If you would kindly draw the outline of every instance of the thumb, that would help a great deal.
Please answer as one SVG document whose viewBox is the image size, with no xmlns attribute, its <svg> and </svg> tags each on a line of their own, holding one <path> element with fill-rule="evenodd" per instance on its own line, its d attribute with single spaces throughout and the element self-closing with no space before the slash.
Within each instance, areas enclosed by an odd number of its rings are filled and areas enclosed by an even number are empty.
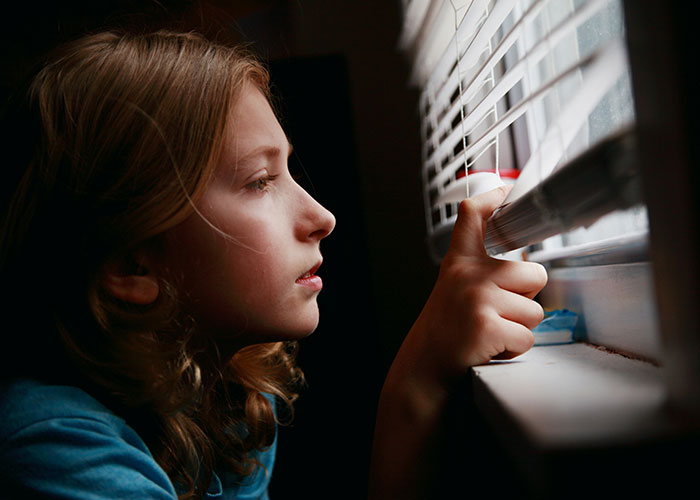
<svg viewBox="0 0 700 500">
<path fill-rule="evenodd" d="M 459 205 L 458 216 L 452 234 L 448 253 L 466 256 L 471 255 L 485 255 L 484 239 L 486 222 L 495 210 L 502 204 L 510 190 L 511 186 L 502 186 L 474 197 L 462 200 Z"/>
</svg>

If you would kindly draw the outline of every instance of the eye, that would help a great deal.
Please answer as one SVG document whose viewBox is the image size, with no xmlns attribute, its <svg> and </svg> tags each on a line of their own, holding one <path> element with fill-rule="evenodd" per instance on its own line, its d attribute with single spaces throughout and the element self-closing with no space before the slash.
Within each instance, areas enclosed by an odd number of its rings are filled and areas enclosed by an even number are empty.
<svg viewBox="0 0 700 500">
<path fill-rule="evenodd" d="M 268 190 L 272 181 L 273 181 L 279 176 L 267 174 L 246 185 L 245 188 L 248 190 L 256 192 L 264 192 Z"/>
</svg>

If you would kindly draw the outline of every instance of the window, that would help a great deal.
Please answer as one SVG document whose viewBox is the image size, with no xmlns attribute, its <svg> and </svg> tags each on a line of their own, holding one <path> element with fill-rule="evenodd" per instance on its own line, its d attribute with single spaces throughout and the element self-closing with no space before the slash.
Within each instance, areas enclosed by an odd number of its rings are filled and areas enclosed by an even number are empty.
<svg viewBox="0 0 700 500">
<path fill-rule="evenodd" d="M 593 460 L 597 478 L 610 476 L 615 484 L 645 490 L 641 465 L 649 477 L 688 476 L 678 464 L 686 436 L 693 445 L 700 413 L 700 378 L 698 322 L 698 195 L 696 151 L 697 81 L 692 71 L 697 54 L 694 18 L 683 3 L 639 0 L 405 0 L 406 23 L 400 44 L 414 63 L 412 84 L 420 87 L 426 222 L 430 243 L 437 262 L 445 250 L 458 200 L 469 195 L 469 175 L 486 169 L 514 179 L 513 193 L 487 223 L 486 246 L 493 255 L 515 250 L 514 256 L 543 262 L 549 269 L 549 282 L 538 299 L 546 307 L 566 307 L 580 314 L 585 326 L 576 339 L 589 342 L 528 351 L 522 363 L 495 363 L 473 368 L 475 395 L 480 410 L 491 413 L 507 439 L 520 430 L 527 449 L 522 458 L 529 478 L 532 462 L 544 465 L 538 483 L 546 489 L 559 486 L 557 464 L 572 472 L 574 495 L 590 484 L 592 494 L 599 493 L 600 483 L 587 481 L 571 458 L 588 467 Z M 611 451 L 613 466 L 606 470 L 600 459 Z M 670 436 L 667 449 L 659 455 L 656 446 Z M 591 442 L 604 453 L 591 457 Z M 623 473 L 619 463 L 636 464 Z"/>
<path fill-rule="evenodd" d="M 413 60 L 412 83 L 420 88 L 419 111 L 422 125 L 424 205 L 428 239 L 434 260 L 438 263 L 447 248 L 459 201 L 469 195 L 474 173 L 489 172 L 514 185 L 507 201 L 489 221 L 486 238 L 487 251 L 501 256 L 541 261 L 550 268 L 550 284 L 540 297 L 545 308 L 570 308 L 582 316 L 577 339 L 656 359 L 661 354 L 647 244 L 648 218 L 641 191 L 641 176 L 636 158 L 635 110 L 625 37 L 623 8 L 621 0 L 410 0 L 404 3 L 405 26 L 400 44 Z M 621 301 L 631 288 L 635 292 L 630 300 Z M 599 267 L 612 264 L 634 266 L 617 268 Z"/>
<path fill-rule="evenodd" d="M 435 260 L 439 260 L 445 249 L 456 214 L 456 203 L 468 194 L 469 174 L 481 171 L 497 172 L 504 181 L 516 184 L 507 202 L 516 200 L 559 168 L 600 141 L 631 125 L 634 120 L 632 93 L 623 40 L 624 25 L 620 2 L 611 0 L 499 0 L 450 0 L 440 1 L 410 0 L 403 3 L 406 19 L 401 45 L 413 55 L 413 83 L 421 88 L 419 108 L 422 124 L 426 224 Z M 643 237 L 646 231 L 646 212 L 642 204 L 631 209 L 613 212 L 587 228 L 574 228 L 528 246 L 528 251 L 549 250 L 607 241 L 611 238 Z"/>
<path fill-rule="evenodd" d="M 679 477 L 679 484 L 688 474 L 679 464 L 685 444 L 693 445 L 700 413 L 700 376 L 697 296 L 699 283 L 697 149 L 697 80 L 692 71 L 697 54 L 694 18 L 684 3 L 649 0 L 408 0 L 404 2 L 406 22 L 400 44 L 414 63 L 412 83 L 421 89 L 420 111 L 423 122 L 423 175 L 428 238 L 437 262 L 447 245 L 457 200 L 468 195 L 469 173 L 489 169 L 515 178 L 513 193 L 487 223 L 486 246 L 494 254 L 515 250 L 515 256 L 543 262 L 549 269 L 549 282 L 538 298 L 545 308 L 566 307 L 580 314 L 584 324 L 576 339 L 589 342 L 529 350 L 523 363 L 494 363 L 473 369 L 476 405 L 504 426 L 501 432 L 508 439 L 519 426 L 529 451 L 522 458 L 529 478 L 532 462 L 547 463 L 536 482 L 545 489 L 566 484 L 557 480 L 560 445 L 566 452 L 563 466 L 569 471 L 583 471 L 568 459 L 577 458 L 589 466 L 591 442 L 614 457 L 607 474 L 596 456 L 596 477 L 611 476 L 613 486 L 647 488 L 638 471 L 646 467 L 648 477 Z M 571 483 L 577 495 L 586 484 L 597 494 L 601 483 L 587 481 L 574 472 Z M 579 436 L 582 455 L 571 454 L 578 430 L 595 430 L 598 436 Z M 622 474 L 618 463 L 636 464 Z M 451 32 L 450 38 L 434 35 L 434 30 Z M 658 443 L 668 444 L 667 450 L 658 455 Z M 545 430 L 538 440 L 537 428 Z"/>
</svg>

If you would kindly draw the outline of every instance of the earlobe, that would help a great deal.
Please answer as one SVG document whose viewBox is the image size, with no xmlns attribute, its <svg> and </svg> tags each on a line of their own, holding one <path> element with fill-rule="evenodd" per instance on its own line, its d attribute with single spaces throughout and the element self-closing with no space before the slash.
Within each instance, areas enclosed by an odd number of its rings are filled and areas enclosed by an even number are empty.
<svg viewBox="0 0 700 500">
<path fill-rule="evenodd" d="M 115 298 L 122 301 L 138 305 L 147 305 L 155 302 L 159 294 L 159 285 L 157 280 L 154 276 L 149 274 L 143 275 L 131 274 L 133 275 L 120 275 L 109 272 L 105 274 L 103 281 L 103 286 L 106 291 Z"/>
<path fill-rule="evenodd" d="M 113 297 L 121 301 L 138 305 L 148 305 L 154 303 L 158 297 L 160 287 L 157 277 L 145 266 L 141 263 L 128 265 L 124 262 L 112 262 L 106 264 L 102 280 L 102 285 L 105 291 Z"/>
</svg>

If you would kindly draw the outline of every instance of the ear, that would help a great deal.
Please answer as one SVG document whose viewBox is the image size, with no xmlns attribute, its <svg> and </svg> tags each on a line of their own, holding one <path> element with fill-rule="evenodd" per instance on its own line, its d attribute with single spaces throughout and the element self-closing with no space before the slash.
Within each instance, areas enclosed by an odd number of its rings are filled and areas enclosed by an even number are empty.
<svg viewBox="0 0 700 500">
<path fill-rule="evenodd" d="M 148 305 L 154 303 L 159 294 L 159 282 L 144 254 L 132 255 L 114 259 L 105 264 L 102 279 L 102 285 L 105 291 L 113 297 L 121 301 L 138 305 Z"/>
</svg>

